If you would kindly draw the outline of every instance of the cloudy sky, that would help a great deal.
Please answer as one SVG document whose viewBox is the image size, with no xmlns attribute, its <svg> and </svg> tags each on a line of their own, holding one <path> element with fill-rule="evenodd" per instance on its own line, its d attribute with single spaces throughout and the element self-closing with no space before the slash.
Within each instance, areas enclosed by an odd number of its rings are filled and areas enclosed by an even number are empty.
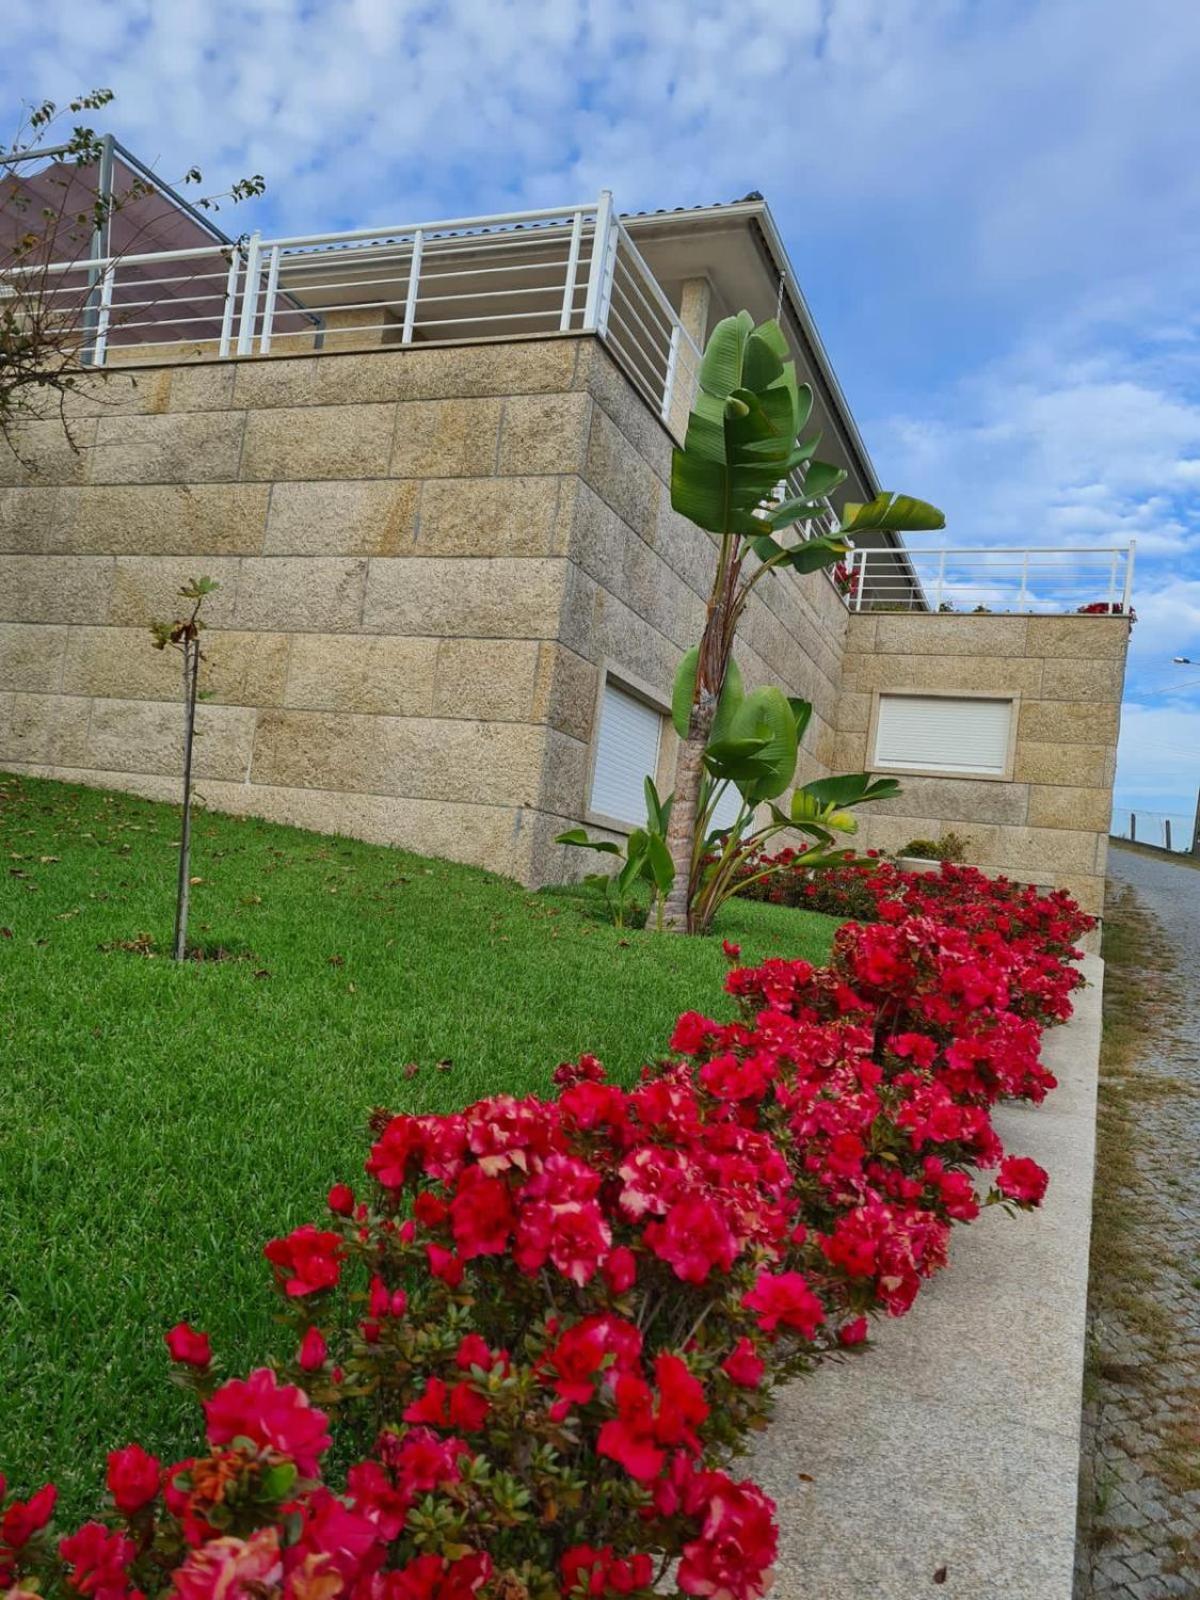
<svg viewBox="0 0 1200 1600">
<path fill-rule="evenodd" d="M 108 123 L 167 178 L 198 163 L 210 188 L 254 170 L 267 176 L 270 194 L 235 222 L 295 232 L 579 201 L 611 186 L 622 210 L 729 200 L 755 187 L 766 194 L 884 482 L 943 504 L 955 541 L 1091 546 L 1138 539 L 1137 608 L 1116 803 L 1189 815 L 1200 779 L 1200 670 L 1171 665 L 1172 655 L 1200 655 L 1200 8 L 1185 0 L 749 0 L 262 0 L 7 0 L 0 107 L 104 84 L 119 94 Z"/>
</svg>

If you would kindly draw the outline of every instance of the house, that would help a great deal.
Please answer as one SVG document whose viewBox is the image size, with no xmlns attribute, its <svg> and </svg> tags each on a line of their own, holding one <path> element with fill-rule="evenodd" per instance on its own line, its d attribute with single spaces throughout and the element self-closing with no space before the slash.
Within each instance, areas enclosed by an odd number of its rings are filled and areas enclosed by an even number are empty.
<svg viewBox="0 0 1200 1600">
<path fill-rule="evenodd" d="M 584 205 L 273 240 L 203 237 L 62 268 L 61 283 L 89 296 L 91 372 L 70 402 L 71 441 L 56 417 L 28 422 L 0 466 L 0 765 L 170 798 L 178 789 L 180 715 L 173 663 L 149 647 L 149 619 L 174 614 L 178 584 L 202 572 L 214 577 L 197 789 L 212 806 L 375 839 L 483 865 L 536 885 L 580 870 L 554 836 L 578 822 L 616 834 L 641 821 L 643 773 L 669 788 L 675 738 L 666 711 L 676 662 L 701 631 L 714 545 L 669 507 L 670 449 L 682 437 L 706 331 L 734 309 L 780 318 L 814 398 L 823 454 L 848 472 L 835 501 L 871 498 L 877 477 L 763 199 L 622 217 L 607 193 Z M 814 703 L 799 777 L 866 769 L 903 775 L 903 795 L 863 817 L 862 844 L 889 850 L 948 829 L 967 835 L 971 860 L 1026 881 L 1066 885 L 1090 909 L 1100 909 L 1127 634 L 1132 551 L 956 550 L 943 540 L 873 538 L 845 574 L 785 575 L 755 593 L 736 652 L 748 683 L 770 681 Z"/>
</svg>

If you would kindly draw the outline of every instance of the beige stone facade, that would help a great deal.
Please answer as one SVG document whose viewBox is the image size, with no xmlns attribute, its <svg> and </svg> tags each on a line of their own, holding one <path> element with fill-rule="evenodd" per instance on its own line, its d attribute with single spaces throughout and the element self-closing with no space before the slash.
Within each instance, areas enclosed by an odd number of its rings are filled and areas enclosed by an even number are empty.
<svg viewBox="0 0 1200 1600">
<path fill-rule="evenodd" d="M 566 825 L 601 822 L 588 808 L 600 699 L 606 676 L 664 709 L 680 653 L 699 638 L 714 555 L 713 541 L 671 511 L 668 484 L 672 436 L 593 335 L 117 370 L 74 397 L 69 441 L 59 419 L 29 423 L 15 456 L 0 448 L 0 765 L 172 797 L 181 760 L 177 660 L 150 648 L 149 621 L 174 614 L 179 585 L 202 572 L 215 578 L 197 759 L 199 789 L 208 804 L 451 856 L 539 884 L 580 870 L 579 857 L 552 842 Z M 824 573 L 762 584 L 743 621 L 737 655 L 749 684 L 772 682 L 814 703 L 800 777 L 871 767 L 873 706 L 880 691 L 1005 695 L 1018 699 L 1010 770 L 1003 780 L 906 774 L 901 798 L 863 815 L 863 843 L 889 850 L 948 829 L 967 835 L 975 862 L 1029 881 L 1066 884 L 1091 910 L 1100 908 L 1127 631 L 1118 617 L 850 614 Z M 673 735 L 666 720 L 659 775 L 670 778 Z"/>
<path fill-rule="evenodd" d="M 840 770 L 870 769 L 874 752 L 870 738 L 874 699 L 880 692 L 977 693 L 1014 699 L 1015 735 L 1011 780 L 904 775 L 901 796 L 863 814 L 863 842 L 891 853 L 916 837 L 935 838 L 950 830 L 967 837 L 971 862 L 1022 881 L 1066 886 L 1089 911 L 1101 910 L 1128 628 L 1125 618 L 1096 616 L 852 615 L 846 641 L 834 760 Z"/>
<path fill-rule="evenodd" d="M 27 425 L 16 457 L 0 448 L 0 766 L 169 797 L 176 794 L 180 755 L 177 661 L 150 648 L 150 619 L 175 614 L 179 584 L 204 572 L 221 584 L 208 605 L 206 700 L 199 711 L 198 790 L 209 804 L 467 860 L 536 884 L 579 869 L 553 835 L 588 816 L 588 779 L 604 674 L 665 702 L 680 653 L 699 638 L 713 555 L 711 540 L 671 512 L 667 485 L 672 438 L 593 336 L 118 370 L 75 397 L 69 443 L 57 419 Z M 803 775 L 830 770 L 847 612 L 826 576 L 775 581 L 747 612 L 739 658 L 750 683 L 771 681 L 814 702 Z"/>
</svg>

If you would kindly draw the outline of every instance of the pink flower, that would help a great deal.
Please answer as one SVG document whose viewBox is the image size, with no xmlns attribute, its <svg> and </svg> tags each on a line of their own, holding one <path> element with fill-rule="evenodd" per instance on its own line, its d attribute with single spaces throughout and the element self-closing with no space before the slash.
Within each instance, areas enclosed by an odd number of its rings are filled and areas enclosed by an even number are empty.
<svg viewBox="0 0 1200 1600">
<path fill-rule="evenodd" d="M 270 1369 L 260 1367 L 247 1378 L 230 1380 L 204 1403 L 208 1440 L 212 1445 L 228 1444 L 240 1436 L 249 1439 L 253 1444 L 293 1460 L 303 1476 L 316 1477 L 320 1455 L 331 1445 L 326 1416 L 312 1405 L 305 1393 L 295 1386 L 279 1384 Z"/>
<path fill-rule="evenodd" d="M 212 1357 L 211 1344 L 207 1334 L 193 1329 L 185 1322 L 179 1322 L 164 1335 L 172 1361 L 205 1370 L 210 1364 Z"/>
<path fill-rule="evenodd" d="M 996 1180 L 998 1188 L 1003 1195 L 1023 1205 L 1036 1206 L 1043 1200 L 1048 1184 L 1048 1175 L 1042 1167 L 1030 1158 L 1022 1157 L 1007 1157 L 1001 1162 Z"/>
<path fill-rule="evenodd" d="M 663 1223 L 650 1223 L 645 1230 L 646 1242 L 657 1256 L 669 1263 L 679 1278 L 691 1284 L 704 1284 L 713 1268 L 728 1272 L 738 1254 L 738 1245 L 721 1210 L 714 1200 L 700 1196 L 688 1196 L 671 1206 Z"/>
<path fill-rule="evenodd" d="M 778 1544 L 773 1502 L 752 1482 L 733 1483 L 723 1472 L 704 1474 L 706 1507 L 699 1537 L 685 1545 L 676 1580 L 682 1593 L 717 1600 L 758 1600 L 764 1593 Z"/>
<path fill-rule="evenodd" d="M 742 1304 L 757 1313 L 759 1325 L 765 1333 L 773 1334 L 780 1325 L 796 1330 L 806 1339 L 813 1339 L 819 1326 L 825 1319 L 824 1306 L 816 1294 L 810 1289 L 806 1279 L 798 1271 L 779 1274 L 763 1272 L 758 1275 L 753 1289 L 743 1296 Z"/>
<path fill-rule="evenodd" d="M 297 1362 L 302 1371 L 309 1372 L 319 1370 L 326 1362 L 328 1355 L 327 1343 L 319 1328 L 311 1325 L 304 1333 L 297 1355 Z"/>
<path fill-rule="evenodd" d="M 277 1277 L 289 1297 L 299 1297 L 318 1293 L 336 1286 L 340 1276 L 340 1263 L 344 1250 L 339 1234 L 325 1230 L 318 1230 L 313 1224 L 303 1224 L 285 1238 L 272 1240 L 264 1248 L 264 1255 L 276 1268 Z"/>
<path fill-rule="evenodd" d="M 134 1443 L 108 1454 L 107 1485 L 118 1511 L 125 1516 L 132 1516 L 157 1496 L 161 1479 L 161 1465 L 157 1458 L 147 1453 L 140 1445 Z"/>
<path fill-rule="evenodd" d="M 437 1244 L 431 1242 L 427 1247 L 427 1258 L 431 1274 L 445 1282 L 452 1288 L 459 1286 L 464 1278 L 464 1262 L 452 1252 Z"/>
<path fill-rule="evenodd" d="M 59 1554 L 70 1569 L 67 1582 L 77 1593 L 100 1600 L 122 1600 L 129 1594 L 128 1569 L 136 1556 L 137 1548 L 133 1540 L 94 1521 L 85 1524 L 73 1534 L 60 1541 Z"/>
<path fill-rule="evenodd" d="M 706 1038 L 720 1034 L 720 1025 L 694 1011 L 689 1011 L 679 1016 L 668 1046 L 673 1052 L 696 1056 L 704 1051 Z"/>
<path fill-rule="evenodd" d="M 625 1557 L 615 1557 L 612 1545 L 597 1548 L 588 1544 L 578 1544 L 565 1551 L 560 1561 L 564 1593 L 568 1596 L 622 1596 L 650 1588 L 653 1581 L 653 1561 L 648 1554 L 638 1553 Z"/>
<path fill-rule="evenodd" d="M 491 1410 L 490 1403 L 467 1382 L 459 1382 L 450 1387 L 439 1377 L 431 1377 L 419 1399 L 411 1403 L 403 1412 L 403 1419 L 408 1422 L 464 1432 L 475 1432 L 482 1428 Z"/>
<path fill-rule="evenodd" d="M 456 1194 L 450 1205 L 451 1223 L 460 1258 L 465 1261 L 478 1256 L 502 1254 L 507 1247 L 516 1218 L 508 1186 L 500 1177 L 487 1177 L 480 1166 L 467 1168 L 460 1177 Z"/>
<path fill-rule="evenodd" d="M 636 1257 L 628 1247 L 618 1246 L 609 1251 L 601 1265 L 601 1271 L 606 1284 L 613 1293 L 618 1295 L 623 1294 L 633 1287 L 637 1274 Z"/>
<path fill-rule="evenodd" d="M 732 1351 L 720 1365 L 733 1382 L 740 1387 L 753 1389 L 759 1386 L 765 1374 L 765 1363 L 748 1337 L 742 1336 Z"/>
<path fill-rule="evenodd" d="M 55 1485 L 47 1483 L 25 1502 L 13 1500 L 0 1518 L 0 1541 L 11 1550 L 19 1550 L 38 1532 L 50 1522 L 56 1504 L 58 1491 Z"/>
<path fill-rule="evenodd" d="M 193 1551 L 174 1575 L 173 1593 L 181 1600 L 256 1600 L 280 1584 L 283 1575 L 278 1530 L 272 1527 L 257 1530 L 248 1540 L 231 1537 L 214 1538 Z"/>
<path fill-rule="evenodd" d="M 617 1416 L 603 1424 L 597 1439 L 596 1449 L 599 1454 L 618 1462 L 635 1481 L 645 1483 L 652 1481 L 661 1472 L 666 1456 L 655 1440 L 652 1391 L 645 1382 L 632 1374 L 624 1374 L 617 1381 L 615 1392 Z"/>
</svg>

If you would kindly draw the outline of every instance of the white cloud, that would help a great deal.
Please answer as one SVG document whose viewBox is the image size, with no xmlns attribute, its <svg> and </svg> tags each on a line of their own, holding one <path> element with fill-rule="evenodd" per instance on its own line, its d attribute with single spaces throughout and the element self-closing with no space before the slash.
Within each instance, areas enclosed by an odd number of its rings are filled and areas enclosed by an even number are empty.
<svg viewBox="0 0 1200 1600">
<path fill-rule="evenodd" d="M 9 103 L 108 83 L 119 93 L 112 126 L 169 178 L 197 162 L 215 188 L 257 169 L 270 190 L 233 223 L 297 232 L 581 200 L 609 185 L 626 209 L 711 202 L 757 188 L 767 193 L 885 479 L 945 505 L 955 541 L 1084 547 L 1138 538 L 1140 583 L 1130 678 L 1136 697 L 1170 654 L 1200 652 L 1200 327 L 1194 305 L 1194 262 L 1200 254 L 1200 165 L 1187 157 L 1200 136 L 1200 12 L 1175 0 L 1141 0 L 1134 24 L 1121 0 L 750 0 L 397 0 L 8 0 L 0 84 Z M 1200 724 L 1179 704 L 1179 735 L 1200 749 Z"/>
</svg>

